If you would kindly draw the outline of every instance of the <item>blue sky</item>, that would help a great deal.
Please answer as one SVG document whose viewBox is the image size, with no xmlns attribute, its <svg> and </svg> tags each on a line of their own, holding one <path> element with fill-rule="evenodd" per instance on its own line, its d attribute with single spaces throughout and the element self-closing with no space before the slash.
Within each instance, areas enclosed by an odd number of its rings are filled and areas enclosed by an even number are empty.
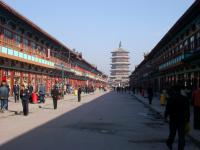
<svg viewBox="0 0 200 150">
<path fill-rule="evenodd" d="M 107 74 L 109 74 L 111 60 L 110 59 L 111 55 L 110 52 L 117 48 L 121 40 L 122 42 L 122 47 L 130 52 L 130 64 L 131 62 L 130 70 L 133 71 L 135 65 L 139 64 L 143 59 L 143 54 L 150 51 L 180 17 L 190 6 L 195 0 L 55 0 L 4 0 L 5 2 L 46 31 L 70 48 L 74 48 L 78 51 L 83 53 L 83 57 L 87 59 L 91 63 L 97 65 L 98 68 Z"/>
</svg>

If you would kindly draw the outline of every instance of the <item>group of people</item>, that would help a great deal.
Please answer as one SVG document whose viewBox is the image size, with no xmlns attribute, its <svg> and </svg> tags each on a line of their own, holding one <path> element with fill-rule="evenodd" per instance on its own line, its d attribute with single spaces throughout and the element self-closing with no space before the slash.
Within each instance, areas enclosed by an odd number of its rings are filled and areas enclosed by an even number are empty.
<svg viewBox="0 0 200 150">
<path fill-rule="evenodd" d="M 45 98 L 46 88 L 44 84 L 42 82 L 39 86 L 38 93 L 38 97 L 39 103 L 45 103 Z M 17 81 L 16 81 L 14 85 L 13 86 L 13 92 L 15 103 L 19 102 L 20 92 L 20 86 Z M 29 98 L 29 102 L 32 102 L 32 95 L 34 91 L 33 85 L 29 82 L 27 86 L 27 87 L 29 91 L 29 96 L 30 94 Z M 23 83 L 26 84 L 26 82 Z"/>
<path fill-rule="evenodd" d="M 131 87 L 130 86 L 126 86 L 122 87 L 118 86 L 119 87 L 113 87 L 113 90 L 117 92 L 118 93 L 126 93 L 127 91 L 130 92 L 131 91 Z"/>
<path fill-rule="evenodd" d="M 28 90 L 28 86 L 24 85 L 26 84 L 24 82 L 21 86 L 20 88 L 19 85 L 15 84 L 13 89 L 14 93 L 15 102 L 19 101 L 19 96 L 22 102 L 23 112 L 26 117 L 28 114 L 28 106 L 30 95 L 30 91 Z M 3 78 L 2 81 L 0 88 L 0 94 L 1 108 L 1 112 L 4 113 L 7 109 L 8 111 L 8 101 L 10 89 L 7 83 L 6 78 Z"/>
<path fill-rule="evenodd" d="M 16 81 L 14 85 L 13 86 L 13 94 L 15 103 L 19 102 L 19 99 L 21 99 L 23 111 L 23 113 L 26 117 L 29 113 L 29 103 L 32 102 L 32 93 L 34 92 L 33 87 L 30 82 L 28 85 L 26 82 L 23 82 L 20 86 L 17 81 Z M 7 83 L 6 77 L 3 77 L 2 80 L 0 87 L 0 101 L 1 107 L 0 111 L 3 113 L 8 110 L 8 101 L 10 90 L 10 88 Z M 51 90 L 51 96 L 53 101 L 53 105 L 54 109 L 57 109 L 57 104 L 58 98 L 59 100 L 62 95 L 62 89 L 58 81 L 56 80 L 54 85 Z M 38 103 L 45 103 L 45 99 L 46 89 L 45 85 L 41 83 L 38 89 Z M 79 86 L 77 94 L 78 96 L 78 102 L 82 101 L 81 100 L 81 94 L 83 90 L 83 88 Z M 88 93 L 91 92 L 94 92 L 94 90 L 90 90 L 86 92 Z"/>
</svg>

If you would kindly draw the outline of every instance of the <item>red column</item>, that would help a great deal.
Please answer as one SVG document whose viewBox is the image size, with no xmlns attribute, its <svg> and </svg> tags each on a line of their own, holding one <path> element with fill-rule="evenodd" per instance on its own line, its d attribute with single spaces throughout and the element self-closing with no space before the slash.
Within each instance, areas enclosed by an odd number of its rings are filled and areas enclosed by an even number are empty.
<svg viewBox="0 0 200 150">
<path fill-rule="evenodd" d="M 28 83 L 32 82 L 31 81 L 31 73 L 29 71 L 28 76 Z"/>
<path fill-rule="evenodd" d="M 14 79 L 14 73 L 15 73 L 12 69 L 10 76 L 11 83 L 10 84 L 11 88 L 10 86 L 11 92 L 10 90 L 11 95 L 13 95 L 13 91 Z"/>
<path fill-rule="evenodd" d="M 23 79 L 23 72 L 20 72 L 20 85 L 24 82 Z"/>
</svg>

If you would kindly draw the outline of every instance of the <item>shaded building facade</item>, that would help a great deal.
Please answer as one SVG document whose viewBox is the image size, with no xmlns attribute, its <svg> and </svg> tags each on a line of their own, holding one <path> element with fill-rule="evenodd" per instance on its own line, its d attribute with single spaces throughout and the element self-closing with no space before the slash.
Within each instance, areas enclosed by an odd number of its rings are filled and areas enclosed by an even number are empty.
<svg viewBox="0 0 200 150">
<path fill-rule="evenodd" d="M 192 6 L 188 9 L 174 25 L 151 51 L 144 59 L 135 69 L 132 73 L 130 77 L 130 84 L 134 87 L 141 87 L 145 88 L 149 86 L 149 85 L 153 86 L 155 91 L 159 91 L 169 87 L 176 84 L 181 84 L 185 86 L 194 87 L 200 87 L 200 1 L 195 1 Z"/>
</svg>

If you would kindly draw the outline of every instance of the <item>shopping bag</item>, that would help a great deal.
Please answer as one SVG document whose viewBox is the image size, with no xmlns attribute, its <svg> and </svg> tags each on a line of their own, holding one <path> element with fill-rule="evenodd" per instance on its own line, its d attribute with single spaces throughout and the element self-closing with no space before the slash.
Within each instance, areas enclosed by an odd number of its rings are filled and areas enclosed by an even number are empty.
<svg viewBox="0 0 200 150">
<path fill-rule="evenodd" d="M 190 131 L 190 122 L 186 122 L 185 125 L 185 130 L 184 128 L 185 132 L 184 130 L 186 136 L 187 135 L 188 135 Z"/>
</svg>

